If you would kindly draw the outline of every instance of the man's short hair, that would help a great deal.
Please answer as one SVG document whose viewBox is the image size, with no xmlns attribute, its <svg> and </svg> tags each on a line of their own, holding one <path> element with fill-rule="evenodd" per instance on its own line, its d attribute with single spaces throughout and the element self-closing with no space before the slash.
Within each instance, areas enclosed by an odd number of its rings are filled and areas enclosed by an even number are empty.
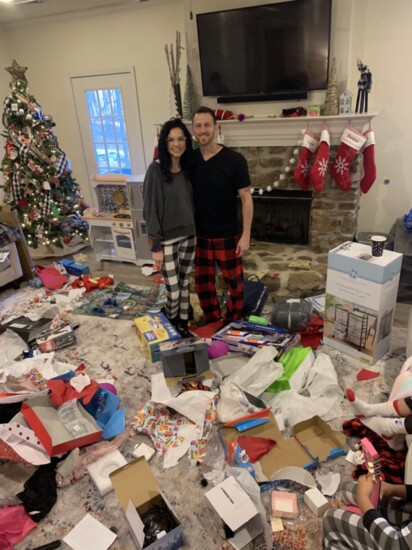
<svg viewBox="0 0 412 550">
<path fill-rule="evenodd" d="M 205 106 L 201 106 L 193 113 L 192 117 L 192 121 L 193 120 L 196 114 L 210 114 L 213 120 L 214 125 L 215 124 L 217 123 L 216 118 L 215 112 L 210 108 Z"/>
</svg>

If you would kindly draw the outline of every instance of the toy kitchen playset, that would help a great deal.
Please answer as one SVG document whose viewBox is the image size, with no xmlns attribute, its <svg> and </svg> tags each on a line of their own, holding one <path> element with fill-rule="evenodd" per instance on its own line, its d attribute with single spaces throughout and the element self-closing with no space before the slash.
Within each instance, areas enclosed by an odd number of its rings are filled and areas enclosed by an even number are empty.
<svg viewBox="0 0 412 550">
<path fill-rule="evenodd" d="M 153 263 L 147 236 L 146 224 L 143 218 L 143 182 L 144 176 L 126 177 L 122 175 L 112 174 L 108 175 L 92 175 L 92 185 L 97 203 L 97 207 L 87 209 L 83 217 L 90 225 L 90 240 L 98 261 L 109 260 L 130 262 L 140 266 Z"/>
</svg>

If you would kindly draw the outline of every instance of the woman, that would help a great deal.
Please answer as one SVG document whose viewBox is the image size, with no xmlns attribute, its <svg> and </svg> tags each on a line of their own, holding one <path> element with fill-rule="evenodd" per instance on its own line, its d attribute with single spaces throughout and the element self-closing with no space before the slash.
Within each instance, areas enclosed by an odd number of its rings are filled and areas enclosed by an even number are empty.
<svg viewBox="0 0 412 550">
<path fill-rule="evenodd" d="M 161 268 L 166 288 L 166 304 L 164 313 L 184 338 L 192 335 L 187 331 L 189 314 L 189 275 L 192 270 L 194 260 L 196 243 L 192 186 L 189 180 L 189 172 L 193 151 L 190 133 L 182 121 L 176 118 L 166 122 L 161 129 L 158 145 L 158 159 L 151 163 L 145 176 L 143 193 L 144 201 L 143 213 L 146 223 L 151 246 L 152 257 L 156 265 Z"/>
</svg>

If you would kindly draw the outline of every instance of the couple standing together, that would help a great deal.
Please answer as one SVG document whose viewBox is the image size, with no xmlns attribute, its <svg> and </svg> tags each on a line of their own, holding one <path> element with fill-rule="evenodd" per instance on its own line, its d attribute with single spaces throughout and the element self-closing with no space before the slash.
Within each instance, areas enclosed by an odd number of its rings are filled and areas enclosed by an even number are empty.
<svg viewBox="0 0 412 550">
<path fill-rule="evenodd" d="M 208 323 L 220 320 L 221 314 L 215 286 L 215 265 L 219 267 L 230 293 L 224 322 L 240 319 L 243 307 L 243 276 L 242 257 L 249 247 L 251 226 L 253 215 L 253 203 L 250 191 L 250 179 L 246 159 L 240 154 L 215 142 L 217 126 L 214 111 L 206 107 L 201 107 L 193 114 L 192 125 L 193 133 L 199 145 L 199 149 L 193 151 L 191 134 L 180 119 L 172 119 L 164 124 L 160 133 L 158 146 L 159 158 L 149 166 L 144 183 L 144 215 L 151 244 L 152 258 L 161 268 L 166 288 L 166 315 L 182 334 L 186 337 L 189 315 L 189 275 L 195 263 L 195 288 L 204 316 L 203 322 Z M 238 223 L 237 196 L 241 199 L 243 227 Z"/>
</svg>

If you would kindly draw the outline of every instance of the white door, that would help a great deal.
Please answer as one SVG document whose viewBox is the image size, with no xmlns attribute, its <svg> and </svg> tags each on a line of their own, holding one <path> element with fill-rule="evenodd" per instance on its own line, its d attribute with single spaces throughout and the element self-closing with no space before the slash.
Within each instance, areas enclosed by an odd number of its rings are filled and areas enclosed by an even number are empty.
<svg viewBox="0 0 412 550">
<path fill-rule="evenodd" d="M 71 81 L 81 137 L 87 168 L 89 175 L 119 174 L 130 175 L 140 173 L 145 173 L 146 169 L 135 75 L 133 69 L 128 69 L 121 71 L 104 74 L 88 75 L 75 75 L 71 77 Z M 95 199 L 92 189 L 90 195 Z"/>
</svg>

